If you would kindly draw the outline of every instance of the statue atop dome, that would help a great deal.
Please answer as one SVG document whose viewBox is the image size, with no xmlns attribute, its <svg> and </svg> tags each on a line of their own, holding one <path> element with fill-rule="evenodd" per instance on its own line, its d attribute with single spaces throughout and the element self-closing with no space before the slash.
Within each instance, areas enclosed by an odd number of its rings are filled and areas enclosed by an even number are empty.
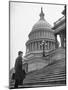
<svg viewBox="0 0 68 90">
<path fill-rule="evenodd" d="M 40 19 L 40 20 L 44 20 L 44 17 L 43 8 L 41 7 Z"/>
</svg>

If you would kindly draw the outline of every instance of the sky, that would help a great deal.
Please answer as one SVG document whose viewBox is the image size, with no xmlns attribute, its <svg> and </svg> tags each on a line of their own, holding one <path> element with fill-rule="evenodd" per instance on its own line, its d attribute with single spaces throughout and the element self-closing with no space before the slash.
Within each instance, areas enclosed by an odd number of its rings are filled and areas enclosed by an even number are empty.
<svg viewBox="0 0 68 90">
<path fill-rule="evenodd" d="M 30 32 L 32 29 L 32 28 L 36 22 L 40 19 L 39 15 L 41 11 L 41 6 L 43 9 L 43 11 L 45 15 L 45 18 L 50 25 L 53 26 L 56 21 L 63 16 L 61 13 L 64 9 L 64 5 L 57 5 L 47 4 L 43 4 L 27 3 L 21 3 L 11 2 L 10 5 L 10 68 L 12 68 L 14 66 L 15 60 L 18 55 L 18 53 L 17 55 L 18 51 L 21 51 L 19 50 L 23 51 L 24 56 L 25 55 L 26 49 L 25 43 L 27 42 L 28 38 L 28 36 Z M 58 40 L 60 41 L 59 37 L 58 35 Z"/>
</svg>

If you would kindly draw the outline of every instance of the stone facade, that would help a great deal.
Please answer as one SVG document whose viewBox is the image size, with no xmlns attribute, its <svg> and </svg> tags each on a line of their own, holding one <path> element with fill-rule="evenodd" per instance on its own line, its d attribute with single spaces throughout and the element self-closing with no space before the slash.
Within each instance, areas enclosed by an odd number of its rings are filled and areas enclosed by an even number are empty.
<svg viewBox="0 0 68 90">
<path fill-rule="evenodd" d="M 52 28 L 56 31 L 54 32 L 55 34 L 56 42 L 56 46 L 58 49 L 57 42 L 57 35 L 61 36 L 60 37 L 61 43 L 61 47 L 65 48 L 66 46 L 66 6 L 62 13 L 64 16 L 59 19 L 59 20 L 54 23 L 54 27 Z"/>
</svg>

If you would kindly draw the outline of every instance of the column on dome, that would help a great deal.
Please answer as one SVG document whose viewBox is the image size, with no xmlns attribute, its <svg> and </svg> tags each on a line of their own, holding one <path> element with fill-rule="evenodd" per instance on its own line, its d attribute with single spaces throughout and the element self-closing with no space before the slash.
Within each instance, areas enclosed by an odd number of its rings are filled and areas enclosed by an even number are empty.
<svg viewBox="0 0 68 90">
<path fill-rule="evenodd" d="M 47 49 L 46 42 L 48 41 L 45 41 L 45 51 Z"/>
<path fill-rule="evenodd" d="M 36 43 L 34 42 L 35 45 L 34 50 L 36 50 Z"/>
<path fill-rule="evenodd" d="M 54 46 L 54 41 L 53 44 L 53 49 L 55 49 Z"/>
<path fill-rule="evenodd" d="M 32 42 L 31 44 L 31 52 L 32 50 Z"/>
<path fill-rule="evenodd" d="M 27 52 L 27 45 L 26 47 L 26 54 Z"/>
<path fill-rule="evenodd" d="M 50 48 L 50 40 L 49 42 L 49 50 Z"/>
<path fill-rule="evenodd" d="M 53 42 L 51 42 L 51 49 L 53 49 Z"/>
<path fill-rule="evenodd" d="M 31 44 L 29 44 L 30 52 L 31 50 Z"/>
<path fill-rule="evenodd" d="M 32 50 L 32 42 L 31 44 L 31 52 Z"/>
<path fill-rule="evenodd" d="M 52 42 L 52 47 L 54 51 L 54 42 Z"/>
<path fill-rule="evenodd" d="M 48 51 L 49 49 L 49 40 L 48 42 Z"/>
<path fill-rule="evenodd" d="M 40 50 L 40 41 L 38 41 L 38 50 Z"/>
<path fill-rule="evenodd" d="M 30 43 L 29 45 L 29 52 L 30 50 Z"/>
<path fill-rule="evenodd" d="M 55 41 L 54 43 L 54 50 L 55 48 Z"/>
<path fill-rule="evenodd" d="M 42 45 L 41 47 L 42 41 L 40 41 L 40 50 L 42 50 Z"/>
<path fill-rule="evenodd" d="M 36 50 L 38 50 L 38 42 L 36 40 Z"/>
<path fill-rule="evenodd" d="M 50 47 L 51 49 L 52 51 L 52 41 Z"/>
<path fill-rule="evenodd" d="M 51 48 L 51 40 L 50 42 L 50 50 Z"/>
<path fill-rule="evenodd" d="M 30 43 L 30 48 L 32 52 L 32 43 Z"/>
<path fill-rule="evenodd" d="M 53 51 L 53 42 L 51 42 L 51 47 Z"/>
<path fill-rule="evenodd" d="M 54 43 L 54 50 L 55 48 L 55 41 Z"/>
<path fill-rule="evenodd" d="M 51 41 L 49 41 L 49 49 L 51 49 Z"/>
<path fill-rule="evenodd" d="M 33 43 L 33 52 L 34 50 L 34 41 Z"/>
<path fill-rule="evenodd" d="M 35 50 L 35 41 L 34 43 L 34 52 Z"/>
<path fill-rule="evenodd" d="M 48 41 L 46 41 L 45 43 L 46 51 L 48 48 Z"/>
<path fill-rule="evenodd" d="M 33 50 L 33 41 L 32 43 L 32 52 Z"/>
<path fill-rule="evenodd" d="M 36 42 L 37 44 L 37 51 L 38 49 L 38 41 Z"/>
<path fill-rule="evenodd" d="M 53 41 L 52 44 L 52 49 L 54 49 L 53 45 Z"/>
<path fill-rule="evenodd" d="M 30 43 L 29 45 L 29 52 L 30 50 Z"/>
<path fill-rule="evenodd" d="M 37 42 L 35 40 L 35 50 L 37 50 Z"/>
<path fill-rule="evenodd" d="M 27 46 L 27 52 L 29 52 L 29 43 Z"/>
</svg>

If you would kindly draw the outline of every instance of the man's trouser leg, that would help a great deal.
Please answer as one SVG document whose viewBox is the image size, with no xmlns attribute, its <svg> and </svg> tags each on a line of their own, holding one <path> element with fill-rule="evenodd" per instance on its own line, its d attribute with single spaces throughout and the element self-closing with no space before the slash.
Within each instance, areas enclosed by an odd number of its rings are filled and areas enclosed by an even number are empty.
<svg viewBox="0 0 68 90">
<path fill-rule="evenodd" d="M 15 80 L 15 83 L 14 88 L 18 88 L 18 80 Z"/>
</svg>

